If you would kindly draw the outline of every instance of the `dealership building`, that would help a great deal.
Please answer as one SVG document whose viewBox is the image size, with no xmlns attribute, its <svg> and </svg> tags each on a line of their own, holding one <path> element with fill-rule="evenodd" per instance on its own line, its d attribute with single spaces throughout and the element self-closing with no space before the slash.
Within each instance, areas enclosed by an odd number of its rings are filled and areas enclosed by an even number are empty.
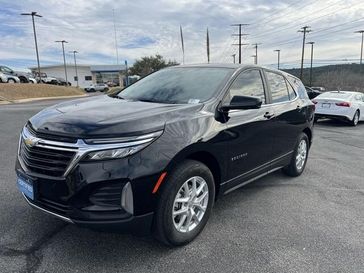
<svg viewBox="0 0 364 273">
<path fill-rule="evenodd" d="M 101 83 L 114 82 L 115 84 L 123 86 L 124 79 L 126 74 L 126 65 L 83 65 L 81 64 L 77 66 L 78 82 L 80 87 L 85 87 L 93 83 Z M 61 78 L 65 79 L 65 74 L 64 65 L 50 65 L 46 66 L 40 66 L 41 73 L 46 73 L 50 77 Z M 74 65 L 67 65 L 67 76 L 68 82 L 70 82 L 72 86 L 76 86 L 77 84 L 76 70 Z M 31 67 L 29 68 L 33 73 L 38 71 L 38 67 Z"/>
</svg>

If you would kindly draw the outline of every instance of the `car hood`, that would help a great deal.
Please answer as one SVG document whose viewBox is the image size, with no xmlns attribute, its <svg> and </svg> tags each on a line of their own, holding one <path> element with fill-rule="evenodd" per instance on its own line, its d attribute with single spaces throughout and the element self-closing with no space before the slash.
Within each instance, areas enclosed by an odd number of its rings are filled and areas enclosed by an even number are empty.
<svg viewBox="0 0 364 273">
<path fill-rule="evenodd" d="M 40 132 L 46 132 L 50 134 L 60 135 L 64 135 L 81 138 L 93 136 L 100 137 L 106 137 L 136 135 L 147 133 L 163 129 L 167 121 L 171 121 L 182 118 L 186 118 L 186 115 L 192 115 L 203 106 L 200 104 L 166 104 L 124 100 L 110 97 L 108 95 L 85 98 L 63 103 L 44 109 L 29 120 L 34 129 Z"/>
</svg>

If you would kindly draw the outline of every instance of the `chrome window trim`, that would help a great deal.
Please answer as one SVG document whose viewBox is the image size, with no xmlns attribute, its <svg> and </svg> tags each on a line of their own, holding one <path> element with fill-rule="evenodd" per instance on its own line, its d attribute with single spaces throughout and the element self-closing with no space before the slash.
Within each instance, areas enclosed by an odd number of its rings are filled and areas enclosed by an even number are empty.
<svg viewBox="0 0 364 273">
<path fill-rule="evenodd" d="M 134 137 L 134 141 L 131 137 L 119 138 L 116 140 L 123 139 L 127 139 L 127 142 L 114 143 L 94 144 L 88 144 L 82 139 L 78 139 L 76 143 L 58 142 L 59 141 L 48 140 L 42 139 L 32 135 L 28 129 L 29 128 L 24 127 L 21 135 L 19 143 L 19 147 L 20 148 L 20 142 L 24 140 L 29 140 L 33 146 L 55 150 L 75 152 L 75 154 L 69 163 L 64 173 L 61 177 L 66 177 L 83 157 L 85 155 L 91 152 L 114 149 L 124 148 L 146 144 L 150 143 L 163 133 L 163 131 L 159 131 L 139 136 Z M 22 167 L 26 170 L 25 165 L 20 155 L 20 149 L 19 149 L 18 153 L 19 161 Z"/>
</svg>

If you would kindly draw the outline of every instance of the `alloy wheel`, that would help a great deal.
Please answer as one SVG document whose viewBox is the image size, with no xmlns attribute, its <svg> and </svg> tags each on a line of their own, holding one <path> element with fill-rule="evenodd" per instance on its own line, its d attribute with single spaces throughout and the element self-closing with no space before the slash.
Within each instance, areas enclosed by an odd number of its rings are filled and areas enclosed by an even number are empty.
<svg viewBox="0 0 364 273">
<path fill-rule="evenodd" d="M 357 111 L 354 116 L 354 125 L 357 125 L 359 121 L 359 114 Z"/>
<path fill-rule="evenodd" d="M 178 191 L 176 196 L 174 202 L 172 213 L 172 217 L 175 228 L 180 232 L 184 233 L 189 232 L 196 228 L 199 224 L 205 214 L 208 205 L 209 199 L 209 191 L 208 186 L 206 182 L 201 176 L 195 176 L 190 178 L 185 182 Z"/>
<path fill-rule="evenodd" d="M 307 143 L 305 139 L 302 139 L 299 144 L 298 146 L 296 158 L 296 166 L 299 171 L 301 171 L 304 166 L 305 162 L 306 162 L 307 154 Z"/>
</svg>

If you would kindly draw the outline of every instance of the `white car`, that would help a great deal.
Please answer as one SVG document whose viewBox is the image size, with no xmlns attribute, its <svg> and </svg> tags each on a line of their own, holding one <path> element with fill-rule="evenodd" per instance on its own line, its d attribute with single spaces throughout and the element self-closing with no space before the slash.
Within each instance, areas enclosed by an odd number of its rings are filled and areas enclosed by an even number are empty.
<svg viewBox="0 0 364 273">
<path fill-rule="evenodd" d="M 6 83 L 8 80 L 7 75 L 1 72 L 0 73 L 0 83 Z"/>
<path fill-rule="evenodd" d="M 350 122 L 354 126 L 356 126 L 360 120 L 364 120 L 364 95 L 363 93 L 347 91 L 332 91 L 321 94 L 312 100 L 316 107 L 315 112 L 315 118 L 316 122 L 319 118 L 325 118 L 338 119 Z"/>
<path fill-rule="evenodd" d="M 87 92 L 92 92 L 99 91 L 104 92 L 108 91 L 109 88 L 108 85 L 107 85 L 103 83 L 99 83 L 95 84 L 91 84 L 83 89 Z"/>
</svg>

